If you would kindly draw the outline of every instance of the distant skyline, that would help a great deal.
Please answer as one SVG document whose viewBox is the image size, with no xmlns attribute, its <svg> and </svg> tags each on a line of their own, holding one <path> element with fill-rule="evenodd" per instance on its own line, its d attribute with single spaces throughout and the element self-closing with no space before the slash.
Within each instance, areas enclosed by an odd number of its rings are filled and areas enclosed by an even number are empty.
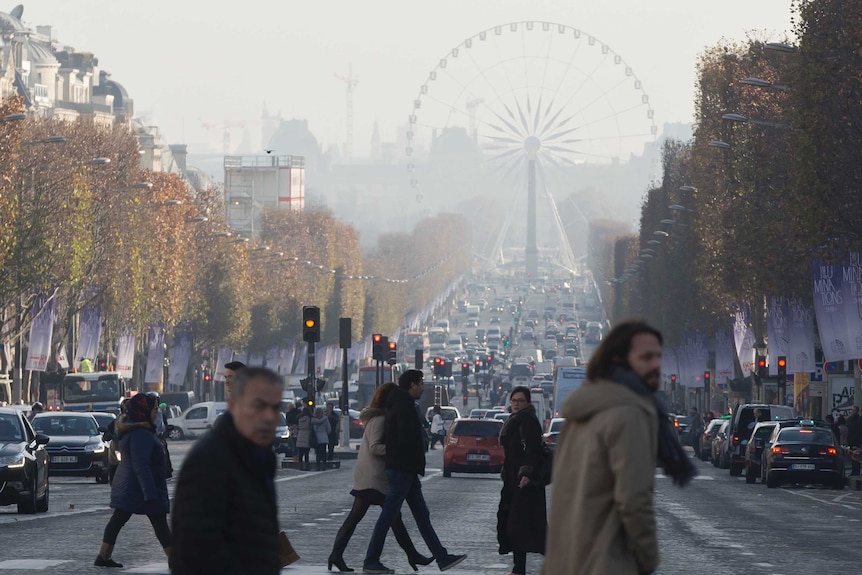
<svg viewBox="0 0 862 575">
<path fill-rule="evenodd" d="M 446 0 L 426 1 L 380 0 L 248 1 L 241 3 L 196 0 L 133 2 L 129 0 L 44 0 L 24 4 L 24 23 L 30 26 L 52 25 L 60 42 L 97 55 L 101 67 L 130 92 L 138 114 L 160 128 L 167 143 L 191 143 L 193 153 L 221 150 L 221 123 L 243 124 L 256 150 L 260 144 L 260 118 L 263 106 L 287 119 L 304 117 L 323 146 L 343 146 L 345 138 L 345 84 L 335 76 L 346 76 L 350 65 L 358 80 L 354 103 L 354 156 L 368 155 L 374 123 L 378 123 L 382 140 L 395 141 L 398 128 L 404 126 L 419 88 L 435 65 L 465 38 L 495 25 L 524 20 L 548 21 L 575 27 L 607 44 L 631 66 L 649 96 L 659 130 L 666 122 L 692 122 L 698 53 L 722 40 L 743 41 L 752 29 L 759 38 L 784 39 L 790 28 L 790 2 L 776 0 L 707 2 L 683 0 L 609 0 L 599 3 L 546 0 Z M 232 128 L 232 143 L 235 147 L 243 137 L 243 127 Z M 17 3 L 8 1 L 0 9 L 9 12 Z M 208 130 L 202 124 L 218 126 Z"/>
</svg>

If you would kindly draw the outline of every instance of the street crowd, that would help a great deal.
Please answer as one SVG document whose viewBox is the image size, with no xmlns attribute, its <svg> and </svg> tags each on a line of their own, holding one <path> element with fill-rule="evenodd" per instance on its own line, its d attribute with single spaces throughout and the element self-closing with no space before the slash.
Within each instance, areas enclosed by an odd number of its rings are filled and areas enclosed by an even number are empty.
<svg viewBox="0 0 862 575">
<path fill-rule="evenodd" d="M 511 414 L 499 435 L 505 454 L 496 530 L 499 554 L 512 556 L 512 574 L 525 575 L 527 553 L 544 554 L 542 574 L 637 575 L 655 572 L 659 562 L 653 496 L 656 463 L 680 486 L 686 485 L 696 473 L 679 441 L 662 403 L 656 397 L 661 369 L 662 335 L 644 322 L 619 323 L 603 340 L 588 365 L 588 382 L 569 396 L 560 410 L 566 422 L 552 457 L 543 442 L 542 429 L 528 387 L 515 387 L 510 393 Z M 165 446 L 157 439 L 158 399 L 142 392 L 127 400 L 114 430 L 120 457 L 111 486 L 112 517 L 106 525 L 95 566 L 122 567 L 112 556 L 121 528 L 134 514 L 147 516 L 175 574 L 275 574 L 299 557 L 279 524 L 275 484 L 276 458 L 272 448 L 282 409 L 282 379 L 269 369 L 233 363 L 226 366 L 228 409 L 190 450 L 179 473 L 171 510 L 167 491 L 168 463 Z M 354 471 L 352 508 L 338 531 L 326 564 L 329 570 L 351 572 L 343 553 L 371 505 L 381 507 L 362 561 L 362 573 L 394 574 L 380 559 L 390 528 L 413 569 L 433 563 L 444 572 L 462 563 L 468 556 L 448 551 L 435 532 L 419 478 L 425 474 L 425 437 L 417 402 L 425 390 L 423 371 L 410 369 L 394 381 L 378 387 L 369 406 L 360 414 L 365 428 Z M 329 414 L 304 408 L 288 414 L 300 430 L 297 446 L 305 469 L 314 442 L 319 466 L 327 458 L 333 427 Z M 413 543 L 400 510 L 406 501 L 429 555 L 422 554 Z M 546 507 L 546 486 L 554 503 L 549 514 Z"/>
</svg>

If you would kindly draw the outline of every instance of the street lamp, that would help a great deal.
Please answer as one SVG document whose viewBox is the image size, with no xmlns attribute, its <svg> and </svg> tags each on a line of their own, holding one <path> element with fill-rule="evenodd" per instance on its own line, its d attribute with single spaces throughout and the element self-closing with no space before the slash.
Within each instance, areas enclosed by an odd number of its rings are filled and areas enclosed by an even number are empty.
<svg viewBox="0 0 862 575">
<path fill-rule="evenodd" d="M 787 85 L 775 84 L 762 79 L 753 77 L 749 77 L 740 81 L 740 84 L 772 89 L 780 91 L 789 92 L 793 89 Z"/>
<path fill-rule="evenodd" d="M 769 42 L 764 45 L 765 48 L 770 50 L 787 53 L 799 53 L 799 48 L 795 46 L 786 43 L 780 42 Z"/>
<path fill-rule="evenodd" d="M 23 143 L 24 146 L 30 146 L 42 144 L 47 144 L 64 143 L 68 140 L 63 136 L 55 135 L 35 140 L 29 141 Z"/>
<path fill-rule="evenodd" d="M 717 140 L 713 141 L 711 141 L 708 145 L 711 147 L 727 150 L 731 150 L 731 145 L 728 143 L 723 141 Z"/>
<path fill-rule="evenodd" d="M 25 120 L 27 116 L 25 113 L 17 113 L 15 114 L 11 114 L 0 117 L 0 123 L 14 122 L 19 121 Z"/>
</svg>

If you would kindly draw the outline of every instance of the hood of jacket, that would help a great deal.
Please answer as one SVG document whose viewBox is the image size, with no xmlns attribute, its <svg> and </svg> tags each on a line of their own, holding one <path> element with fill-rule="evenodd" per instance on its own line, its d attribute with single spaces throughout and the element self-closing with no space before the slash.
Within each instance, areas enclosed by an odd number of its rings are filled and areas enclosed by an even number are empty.
<svg viewBox="0 0 862 575">
<path fill-rule="evenodd" d="M 565 400 L 560 413 L 565 419 L 583 422 L 606 410 L 626 405 L 639 406 L 648 413 L 655 413 L 653 397 L 638 395 L 621 384 L 608 380 L 600 380 L 595 382 L 587 382 L 574 392 Z"/>
<path fill-rule="evenodd" d="M 122 435 L 136 429 L 146 429 L 152 431 L 154 430 L 154 425 L 149 422 L 136 422 L 131 420 L 124 414 L 118 417 L 115 424 L 115 428 L 118 434 Z"/>
<path fill-rule="evenodd" d="M 361 411 L 359 417 L 360 421 L 365 422 L 369 421 L 375 417 L 384 415 L 385 411 L 381 408 L 367 407 Z"/>
</svg>

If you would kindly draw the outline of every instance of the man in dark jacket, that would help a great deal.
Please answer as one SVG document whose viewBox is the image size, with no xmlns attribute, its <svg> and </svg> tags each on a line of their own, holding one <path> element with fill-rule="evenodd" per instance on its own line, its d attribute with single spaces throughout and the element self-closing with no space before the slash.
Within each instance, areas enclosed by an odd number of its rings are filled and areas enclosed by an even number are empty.
<svg viewBox="0 0 862 575">
<path fill-rule="evenodd" d="M 239 574 L 274 575 L 280 573 L 279 548 L 279 531 L 274 481 L 275 461 L 272 445 L 279 420 L 282 396 L 282 381 L 276 374 L 266 368 L 243 368 L 234 375 L 227 411 L 216 420 L 212 432 L 203 436 L 189 452 L 182 467 L 176 489 L 172 516 L 174 537 L 171 567 L 173 575 L 200 574 Z"/>
<path fill-rule="evenodd" d="M 392 574 L 396 571 L 384 566 L 380 560 L 386 535 L 405 501 L 407 501 L 424 541 L 433 555 L 441 571 L 446 571 L 462 562 L 467 555 L 452 555 L 443 547 L 430 522 L 430 515 L 422 493 L 419 477 L 425 473 L 425 452 L 422 423 L 414 402 L 421 397 L 424 390 L 424 374 L 421 370 L 410 369 L 399 377 L 398 387 L 393 390 L 387 403 L 387 410 L 384 428 L 384 438 L 386 447 L 385 464 L 388 489 L 382 510 L 374 529 L 364 562 L 363 573 Z"/>
<path fill-rule="evenodd" d="M 847 442 L 850 447 L 855 448 L 862 447 L 862 418 L 859 407 L 854 405 L 849 416 L 846 421 L 847 429 Z M 860 462 L 856 459 L 851 460 L 851 475 L 856 476 L 860 475 Z"/>
</svg>

